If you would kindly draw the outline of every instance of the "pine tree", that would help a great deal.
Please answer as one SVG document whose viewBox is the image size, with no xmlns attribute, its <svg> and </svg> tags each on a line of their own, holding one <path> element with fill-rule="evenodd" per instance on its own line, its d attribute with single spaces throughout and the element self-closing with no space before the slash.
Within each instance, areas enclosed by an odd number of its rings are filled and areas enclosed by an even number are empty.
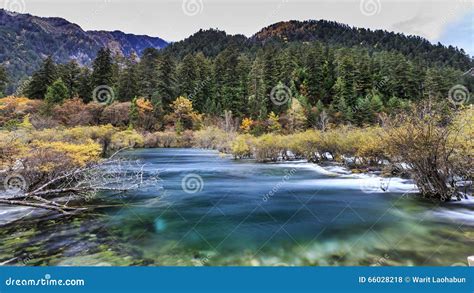
<svg viewBox="0 0 474 293">
<path fill-rule="evenodd" d="M 268 111 L 273 111 L 279 113 L 282 111 L 279 105 L 275 105 L 270 98 L 271 91 L 281 82 L 278 78 L 278 70 L 280 66 L 276 57 L 278 53 L 277 48 L 273 46 L 269 46 L 264 49 L 262 54 L 263 76 L 263 86 L 265 91 L 264 94 L 266 98 L 266 105 Z"/>
<path fill-rule="evenodd" d="M 248 107 L 249 107 L 248 102 L 248 96 L 249 94 L 248 89 L 249 77 L 249 73 L 251 69 L 251 64 L 249 58 L 244 55 L 240 55 L 238 61 L 236 71 L 238 82 L 236 99 L 233 104 L 234 112 L 237 117 L 241 117 L 245 116 L 249 114 Z"/>
<path fill-rule="evenodd" d="M 136 70 L 137 65 L 136 56 L 132 54 L 126 61 L 126 66 L 120 74 L 119 76 L 117 93 L 119 101 L 131 101 L 134 97 L 138 96 L 139 91 L 138 84 L 138 79 L 137 68 Z"/>
<path fill-rule="evenodd" d="M 371 111 L 372 111 L 374 115 L 382 112 L 383 110 L 383 103 L 379 94 L 375 92 L 373 92 L 370 96 Z"/>
<path fill-rule="evenodd" d="M 186 97 L 194 96 L 194 94 L 197 90 L 197 86 L 198 86 L 197 82 L 198 76 L 195 59 L 193 55 L 189 54 L 184 57 L 182 61 L 179 65 L 177 71 L 177 79 L 179 94 Z"/>
<path fill-rule="evenodd" d="M 70 62 L 58 66 L 59 76 L 66 86 L 68 90 L 68 97 L 74 97 L 78 95 L 79 86 L 81 69 L 75 60 L 71 60 Z"/>
<path fill-rule="evenodd" d="M 338 70 L 339 74 L 338 80 L 336 80 L 335 88 L 337 88 L 336 95 L 342 96 L 346 102 L 349 107 L 354 107 L 356 103 L 356 95 L 354 90 L 355 78 L 355 67 L 353 57 L 349 55 L 344 55 L 342 59 L 339 64 Z"/>
<path fill-rule="evenodd" d="M 323 77 L 322 94 L 321 94 L 324 104 L 330 105 L 334 97 L 334 85 L 336 82 L 337 76 L 336 71 L 336 67 L 334 54 L 332 50 L 326 47 L 326 59 L 323 66 Z"/>
<path fill-rule="evenodd" d="M 261 60 L 258 56 L 253 62 L 249 77 L 248 93 L 249 93 L 250 116 L 254 119 L 264 119 L 267 115 L 267 97 L 265 93 L 265 87 L 263 77 L 263 65 Z"/>
<path fill-rule="evenodd" d="M 287 112 L 288 120 L 288 127 L 291 132 L 301 130 L 306 126 L 307 120 L 303 106 L 301 104 L 298 99 L 294 98 L 292 99 L 291 100 L 291 105 Z"/>
<path fill-rule="evenodd" d="M 5 95 L 8 82 L 8 77 L 7 72 L 4 66 L 0 65 L 0 98 L 4 96 Z"/>
<path fill-rule="evenodd" d="M 351 122 L 353 118 L 353 112 L 350 106 L 348 106 L 344 97 L 342 96 L 337 96 L 335 101 L 333 104 L 333 108 L 341 119 L 347 122 Z"/>
<path fill-rule="evenodd" d="M 157 94 L 157 86 L 158 82 L 157 77 L 158 67 L 159 51 L 153 48 L 146 48 L 143 53 L 137 69 L 138 73 L 138 83 L 141 96 L 151 98 Z"/>
<path fill-rule="evenodd" d="M 363 52 L 361 53 L 357 53 L 357 64 L 355 70 L 355 75 L 354 86 L 355 96 L 360 97 L 365 97 L 369 93 L 373 86 L 372 81 L 370 61 L 369 57 Z"/>
<path fill-rule="evenodd" d="M 176 97 L 176 89 L 175 64 L 172 58 L 169 54 L 164 54 L 160 56 L 158 63 L 157 78 L 157 84 L 156 91 L 159 97 L 161 97 L 165 109 L 168 110 L 170 109 L 170 105 Z"/>
<path fill-rule="evenodd" d="M 129 116 L 130 125 L 129 126 L 130 128 L 134 128 L 138 126 L 139 114 L 139 112 L 137 104 L 137 99 L 135 96 L 132 101 L 130 105 Z"/>
<path fill-rule="evenodd" d="M 358 99 L 357 98 L 356 109 L 354 116 L 355 120 L 359 126 L 360 125 L 369 124 L 373 122 L 374 113 L 372 109 L 371 101 L 369 97 L 362 97 Z"/>
<path fill-rule="evenodd" d="M 91 101 L 92 99 L 92 92 L 93 90 L 91 76 L 91 71 L 87 68 L 81 68 L 81 71 L 78 77 L 78 85 L 77 92 L 79 97 L 86 103 Z"/>
<path fill-rule="evenodd" d="M 223 110 L 229 110 L 234 112 L 238 112 L 239 81 L 237 69 L 239 61 L 239 54 L 234 46 L 230 46 L 224 50 L 216 57 L 214 65 L 215 94 L 217 103 L 222 106 Z"/>
<path fill-rule="evenodd" d="M 321 99 L 324 93 L 324 88 L 323 84 L 324 80 L 323 70 L 324 60 L 321 45 L 317 43 L 309 49 L 308 55 L 306 57 L 305 67 L 307 70 L 308 99 L 311 106 L 316 105 L 317 101 Z"/>
<path fill-rule="evenodd" d="M 196 70 L 197 74 L 197 86 L 194 92 L 192 93 L 193 97 L 193 105 L 195 109 L 199 112 L 205 112 L 209 111 L 209 108 L 205 107 L 206 102 L 209 97 L 213 96 L 213 86 L 214 82 L 212 78 L 212 65 L 210 61 L 206 58 L 202 52 L 198 52 L 195 57 Z"/>
<path fill-rule="evenodd" d="M 91 80 L 93 88 L 100 86 L 106 86 L 113 87 L 113 66 L 111 53 L 110 49 L 106 48 L 101 48 L 98 52 L 96 57 L 93 63 L 93 70 Z"/>
<path fill-rule="evenodd" d="M 35 99 L 44 99 L 48 88 L 57 78 L 58 74 L 57 73 L 57 68 L 51 56 L 48 56 L 43 62 L 40 69 L 34 73 L 27 87 L 24 92 L 27 97 Z"/>
<path fill-rule="evenodd" d="M 47 88 L 47 92 L 45 96 L 45 101 L 48 105 L 59 104 L 68 98 L 68 89 L 64 83 L 61 78 L 59 78 L 51 85 Z"/>
</svg>

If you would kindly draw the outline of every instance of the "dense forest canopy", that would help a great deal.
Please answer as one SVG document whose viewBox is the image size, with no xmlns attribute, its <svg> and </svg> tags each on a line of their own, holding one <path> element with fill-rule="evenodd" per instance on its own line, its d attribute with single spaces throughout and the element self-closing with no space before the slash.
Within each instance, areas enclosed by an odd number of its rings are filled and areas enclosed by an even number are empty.
<svg viewBox="0 0 474 293">
<path fill-rule="evenodd" d="M 62 98 L 53 99 L 58 103 L 67 98 L 80 97 L 85 103 L 94 100 L 94 89 L 106 86 L 113 95 L 113 101 L 130 102 L 139 97 L 147 99 L 155 106 L 157 119 L 169 113 L 171 104 L 179 95 L 188 98 L 199 113 L 220 116 L 226 111 L 230 111 L 234 117 L 265 120 L 271 112 L 285 120 L 299 107 L 305 114 L 308 126 L 317 126 L 323 112 L 330 117 L 333 123 L 352 123 L 360 125 L 376 123 L 379 113 L 401 110 L 413 101 L 418 101 L 425 97 L 436 97 L 445 101 L 454 85 L 464 85 L 468 94 L 473 91 L 472 75 L 464 73 L 470 65 L 470 58 L 458 49 L 435 46 L 424 43 L 408 53 L 403 51 L 423 39 L 385 32 L 377 38 L 382 31 L 359 30 L 331 22 L 294 22 L 282 23 L 266 28 L 248 40 L 243 36 L 229 36 L 218 30 L 200 31 L 186 40 L 170 45 L 165 50 L 145 49 L 141 56 L 132 53 L 127 57 L 115 54 L 109 49 L 100 49 L 91 68 L 81 66 L 74 60 L 58 65 L 52 57 L 45 58 L 42 65 L 19 90 L 27 97 L 35 99 L 45 99 L 50 86 L 56 87 L 64 85 L 67 90 Z M 7 80 L 4 69 L 0 74 L 4 89 Z M 333 39 L 329 36 L 338 33 L 337 38 Z M 336 30 L 348 31 L 345 35 Z"/>
</svg>

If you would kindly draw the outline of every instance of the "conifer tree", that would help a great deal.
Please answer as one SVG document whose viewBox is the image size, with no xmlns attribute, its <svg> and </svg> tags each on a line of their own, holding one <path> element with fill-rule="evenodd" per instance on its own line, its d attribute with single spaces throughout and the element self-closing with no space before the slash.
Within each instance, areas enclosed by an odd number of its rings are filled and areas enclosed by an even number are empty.
<svg viewBox="0 0 474 293">
<path fill-rule="evenodd" d="M 69 98 L 68 93 L 68 89 L 64 83 L 61 78 L 59 78 L 51 85 L 47 88 L 47 92 L 45 96 L 45 102 L 49 105 L 58 104 L 62 102 L 66 99 Z"/>
<path fill-rule="evenodd" d="M 8 81 L 8 77 L 7 72 L 4 66 L 0 65 L 0 98 L 4 96 L 5 95 Z"/>
<path fill-rule="evenodd" d="M 75 60 L 72 60 L 67 63 L 58 66 L 59 75 L 66 86 L 68 90 L 68 97 L 74 97 L 78 95 L 79 86 L 81 69 Z"/>
<path fill-rule="evenodd" d="M 134 97 L 138 96 L 139 90 L 138 86 L 138 82 L 137 65 L 136 56 L 132 54 L 126 61 L 126 66 L 123 70 L 119 76 L 117 94 L 119 101 L 131 101 Z"/>
<path fill-rule="evenodd" d="M 43 62 L 40 69 L 33 74 L 31 79 L 27 87 L 24 92 L 27 97 L 35 99 L 44 99 L 48 88 L 57 78 L 58 74 L 57 73 L 57 68 L 51 56 L 48 56 Z"/>
<path fill-rule="evenodd" d="M 100 86 L 107 86 L 112 87 L 113 75 L 113 68 L 112 57 L 110 49 L 106 48 L 101 48 L 98 52 L 96 57 L 93 63 L 93 70 L 91 80 L 93 88 Z"/>
</svg>

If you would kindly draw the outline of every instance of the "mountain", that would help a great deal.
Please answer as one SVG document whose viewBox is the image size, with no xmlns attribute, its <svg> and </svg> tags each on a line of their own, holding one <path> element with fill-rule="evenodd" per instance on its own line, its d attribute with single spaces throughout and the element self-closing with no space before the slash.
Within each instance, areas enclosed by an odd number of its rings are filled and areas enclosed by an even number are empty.
<svg viewBox="0 0 474 293">
<path fill-rule="evenodd" d="M 250 39 L 249 39 L 243 35 L 230 35 L 223 31 L 215 29 L 203 30 L 202 29 L 191 36 L 181 41 L 170 44 L 165 51 L 172 54 L 178 58 L 182 58 L 186 55 L 191 53 L 202 52 L 205 56 L 212 57 L 216 56 L 222 51 L 230 46 L 235 46 L 241 49 L 247 47 L 250 43 Z"/>
<path fill-rule="evenodd" d="M 16 82 L 32 73 L 39 67 L 44 57 L 52 55 L 56 62 L 61 63 L 74 59 L 83 65 L 89 65 L 101 47 L 107 47 L 117 54 L 127 56 L 134 52 L 139 55 L 148 47 L 159 49 L 166 47 L 168 43 L 161 38 L 129 34 L 118 31 L 85 31 L 79 26 L 64 19 L 53 17 L 48 18 L 33 16 L 29 14 L 12 14 L 0 8 L 0 63 L 7 68 L 11 82 L 8 90 L 12 90 Z"/>
<path fill-rule="evenodd" d="M 372 51 L 393 51 L 398 52 L 409 58 L 417 60 L 419 64 L 424 64 L 428 66 L 448 66 L 465 71 L 474 66 L 472 58 L 461 49 L 440 44 L 433 44 L 420 36 L 409 36 L 399 33 L 390 32 L 383 30 L 373 30 L 354 27 L 332 21 L 320 20 L 311 20 L 309 21 L 289 21 L 276 23 L 264 28 L 249 38 L 242 35 L 229 35 L 222 31 L 213 29 L 207 30 L 201 30 L 184 40 L 171 44 L 164 50 L 180 58 L 187 54 L 202 51 L 207 57 L 213 57 L 220 53 L 223 49 L 231 46 L 241 51 L 251 51 L 259 47 L 270 45 L 281 47 L 288 43 L 297 42 L 304 43 L 318 41 L 326 45 L 337 47 L 363 47 L 368 48 Z"/>
<path fill-rule="evenodd" d="M 358 46 L 363 46 L 370 47 L 376 50 L 397 51 L 408 57 L 415 58 L 429 62 L 432 65 L 445 66 L 449 66 L 463 70 L 467 70 L 473 66 L 473 60 L 464 50 L 451 46 L 443 46 L 441 43 L 433 44 L 424 38 L 417 36 L 407 36 L 400 33 L 390 32 L 383 30 L 375 30 L 353 27 L 333 21 L 319 20 L 311 20 L 307 21 L 289 21 L 276 23 L 261 30 L 252 37 L 254 41 L 262 43 L 277 42 L 306 42 L 319 41 L 327 44 L 347 47 Z"/>
<path fill-rule="evenodd" d="M 107 47 L 117 54 L 127 56 L 134 52 L 139 56 L 148 47 L 159 49 L 165 48 L 164 51 L 179 59 L 190 53 L 202 52 L 209 57 L 214 57 L 227 48 L 232 48 L 240 52 L 256 52 L 259 47 L 270 46 L 281 48 L 290 43 L 304 43 L 318 41 L 326 45 L 338 48 L 364 47 L 371 51 L 385 51 L 398 52 L 422 66 L 434 67 L 447 66 L 465 71 L 474 66 L 473 59 L 461 49 L 440 44 L 433 44 L 420 36 L 408 36 L 398 33 L 354 27 L 331 21 L 320 20 L 279 22 L 264 28 L 249 38 L 243 35 L 230 35 L 225 32 L 214 29 L 199 31 L 184 40 L 170 44 L 159 38 L 140 35 L 127 34 L 119 31 L 85 31 L 79 26 L 64 19 L 55 17 L 47 18 L 34 16 L 27 14 L 12 14 L 0 8 L 0 63 L 7 68 L 10 82 L 6 92 L 11 92 L 17 87 L 20 80 L 32 74 L 40 65 L 44 57 L 52 55 L 57 63 L 63 63 L 73 58 L 83 65 L 90 65 L 100 47 Z"/>
</svg>

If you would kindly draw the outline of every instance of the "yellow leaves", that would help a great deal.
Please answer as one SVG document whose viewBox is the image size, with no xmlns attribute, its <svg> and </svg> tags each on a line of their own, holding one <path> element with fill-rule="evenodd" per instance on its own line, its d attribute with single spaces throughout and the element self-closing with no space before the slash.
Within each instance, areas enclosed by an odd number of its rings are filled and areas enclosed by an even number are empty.
<svg viewBox="0 0 474 293">
<path fill-rule="evenodd" d="M 277 115 L 272 111 L 268 116 L 267 122 L 268 124 L 268 129 L 270 132 L 279 133 L 282 129 L 282 127 L 280 123 L 279 122 L 279 116 Z"/>
<path fill-rule="evenodd" d="M 10 107 L 14 109 L 16 112 L 20 112 L 24 111 L 29 105 L 39 102 L 38 101 L 27 99 L 29 98 L 24 97 L 6 96 L 8 97 L 1 98 L 0 101 L 0 110 L 3 110 Z"/>
<path fill-rule="evenodd" d="M 173 108 L 175 115 L 176 113 L 179 117 L 182 115 L 188 114 L 192 112 L 193 112 L 193 108 L 192 101 L 186 98 L 181 96 L 182 97 L 178 97 L 172 104 L 172 110 Z"/>
<path fill-rule="evenodd" d="M 154 108 L 153 107 L 152 102 L 151 104 L 150 100 L 141 97 L 136 100 L 136 104 L 140 113 L 144 114 L 146 112 L 152 112 Z"/>
<path fill-rule="evenodd" d="M 177 132 L 180 133 L 184 130 L 189 129 L 197 130 L 200 129 L 202 121 L 202 114 L 200 114 L 193 109 L 192 101 L 184 97 L 178 97 L 171 105 L 172 110 L 173 108 L 173 113 L 166 115 L 165 119 L 170 123 L 174 124 Z"/>
<path fill-rule="evenodd" d="M 358 128 L 340 127 L 324 132 L 313 130 L 308 130 L 304 132 L 283 136 L 269 133 L 259 137 L 254 137 L 247 134 L 238 136 L 232 143 L 231 150 L 235 157 L 245 157 L 249 152 L 253 153 L 255 158 L 259 161 L 273 161 L 281 159 L 288 155 L 287 151 L 291 152 L 295 158 L 305 158 L 311 161 L 316 161 L 326 157 L 327 152 L 333 156 L 335 160 L 341 160 L 350 157 L 358 157 L 366 162 L 377 162 L 385 157 L 385 147 L 383 133 L 381 127 Z"/>
<path fill-rule="evenodd" d="M 312 158 L 315 152 L 317 152 L 321 145 L 321 135 L 320 131 L 310 130 L 300 133 L 294 134 L 289 136 L 288 143 L 289 150 L 291 150 L 295 155 L 299 157 L 303 156 L 307 158 Z"/>
<path fill-rule="evenodd" d="M 233 140 L 233 133 L 227 133 L 221 129 L 216 127 L 212 126 L 211 127 L 207 127 L 201 130 L 194 132 L 194 140 L 195 146 L 202 148 L 209 148 L 216 149 L 220 151 L 229 151 L 231 146 L 230 145 Z"/>
<path fill-rule="evenodd" d="M 21 159 L 28 151 L 25 145 L 19 137 L 15 133 L 6 131 L 0 131 L 0 169 L 3 170 L 11 168 L 17 160 Z"/>
<path fill-rule="evenodd" d="M 112 147 L 115 149 L 119 149 L 133 147 L 139 147 L 143 146 L 144 142 L 144 140 L 143 136 L 134 130 L 128 129 L 130 130 L 121 131 L 116 133 L 112 135 Z"/>
<path fill-rule="evenodd" d="M 244 135 L 240 135 L 236 137 L 236 139 L 232 142 L 231 147 L 231 151 L 235 158 L 241 158 L 250 157 L 251 153 L 251 149 L 250 145 L 253 138 L 251 135 L 245 134 Z"/>
<path fill-rule="evenodd" d="M 254 122 L 251 118 L 244 118 L 240 126 L 240 130 L 244 133 L 246 134 L 249 133 L 252 126 Z"/>
<path fill-rule="evenodd" d="M 98 161 L 100 158 L 101 150 L 101 146 L 91 140 L 87 140 L 80 144 L 75 144 L 64 142 L 55 142 L 35 141 L 31 144 L 33 148 L 37 148 L 51 150 L 63 154 L 69 158 L 73 164 L 80 166 L 84 166 L 89 163 Z M 55 166 L 47 164 L 44 168 L 52 168 Z"/>
<path fill-rule="evenodd" d="M 385 146 L 384 135 L 382 129 L 375 127 L 367 127 L 369 128 L 359 129 L 355 131 L 357 138 L 352 142 L 356 148 L 356 156 L 374 161 L 381 158 L 385 155 Z"/>
<path fill-rule="evenodd" d="M 21 128 L 28 130 L 33 130 L 34 128 L 30 121 L 30 117 L 28 113 L 27 115 L 24 116 L 22 123 L 21 122 L 18 126 Z"/>
<path fill-rule="evenodd" d="M 283 143 L 282 135 L 266 134 L 259 137 L 255 141 L 255 146 L 254 155 L 256 160 L 261 161 L 277 161 L 280 156 L 282 151 L 286 149 Z"/>
</svg>

